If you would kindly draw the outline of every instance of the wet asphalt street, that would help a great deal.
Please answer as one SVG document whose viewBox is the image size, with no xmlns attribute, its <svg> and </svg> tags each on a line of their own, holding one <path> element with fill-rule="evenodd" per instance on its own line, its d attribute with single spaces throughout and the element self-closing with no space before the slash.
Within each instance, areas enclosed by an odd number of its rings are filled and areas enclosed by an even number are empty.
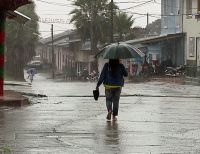
<svg viewBox="0 0 200 154">
<path fill-rule="evenodd" d="M 132 95 L 136 94 L 142 96 L 126 97 L 121 97 L 120 102 L 119 116 L 117 122 L 106 122 L 106 115 L 105 98 L 101 97 L 98 102 L 95 102 L 92 97 L 63 97 L 71 95 L 75 96 L 86 95 L 91 95 L 92 91 L 95 87 L 95 83 L 85 82 L 55 82 L 43 76 L 37 74 L 32 86 L 7 86 L 4 88 L 26 92 L 43 94 L 49 96 L 46 98 L 31 98 L 33 104 L 20 108 L 10 108 L 5 107 L 0 109 L 0 149 L 7 147 L 15 154 L 138 154 L 183 153 L 187 154 L 192 153 L 196 154 L 200 153 L 200 87 L 188 85 L 178 85 L 171 83 L 152 82 L 137 84 L 126 84 L 122 93 L 124 95 Z M 100 90 L 101 95 L 104 95 L 102 86 Z"/>
</svg>

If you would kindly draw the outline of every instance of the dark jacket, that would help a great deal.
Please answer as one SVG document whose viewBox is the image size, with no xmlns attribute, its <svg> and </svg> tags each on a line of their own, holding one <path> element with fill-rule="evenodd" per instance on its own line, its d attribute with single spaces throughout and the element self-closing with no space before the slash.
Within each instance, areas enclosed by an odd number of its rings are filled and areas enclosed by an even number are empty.
<svg viewBox="0 0 200 154">
<path fill-rule="evenodd" d="M 124 85 L 124 81 L 123 77 L 127 77 L 128 75 L 128 74 L 123 64 L 120 64 L 116 65 L 117 69 L 116 69 L 117 71 L 115 76 L 112 76 L 111 71 L 109 67 L 109 65 L 110 64 L 106 63 L 103 68 L 102 72 L 101 72 L 99 80 L 97 84 L 97 89 L 102 83 L 106 85 L 117 86 L 122 86 Z"/>
</svg>

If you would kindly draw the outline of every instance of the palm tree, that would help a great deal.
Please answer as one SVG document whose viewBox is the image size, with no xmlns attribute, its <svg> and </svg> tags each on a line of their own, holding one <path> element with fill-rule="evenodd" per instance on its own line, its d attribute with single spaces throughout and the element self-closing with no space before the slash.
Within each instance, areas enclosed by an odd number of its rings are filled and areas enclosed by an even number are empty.
<svg viewBox="0 0 200 154">
<path fill-rule="evenodd" d="M 79 33 L 84 41 L 87 39 L 93 40 L 93 46 L 95 49 L 96 52 L 97 50 L 97 46 L 98 42 L 105 42 L 107 41 L 107 37 L 109 33 L 110 22 L 109 19 L 110 19 L 109 14 L 109 4 L 108 0 L 77 0 L 73 3 L 76 7 L 70 14 L 72 15 L 71 22 L 70 20 L 71 24 L 73 22 L 75 25 Z"/>
<path fill-rule="evenodd" d="M 110 0 L 76 0 L 74 3 L 75 9 L 71 12 L 69 13 L 73 16 L 72 17 L 70 22 L 75 24 L 76 27 L 83 40 L 84 40 L 88 39 L 93 40 L 95 51 L 97 51 L 97 43 L 99 42 L 104 43 L 109 42 L 110 28 L 110 18 L 111 20 L 110 11 L 111 5 L 109 4 Z M 134 22 L 134 21 L 131 16 L 129 16 L 125 13 L 119 13 L 117 14 L 115 10 L 119 9 L 118 8 L 114 3 L 113 10 L 114 8 L 114 32 L 119 34 L 119 35 L 121 41 L 122 39 L 123 34 L 127 34 L 130 30 Z"/>
<path fill-rule="evenodd" d="M 123 35 L 125 35 L 125 36 L 130 32 L 133 25 L 134 21 L 132 18 L 132 16 L 128 16 L 127 14 L 123 12 L 119 12 L 115 17 L 114 19 L 115 31 L 119 36 L 119 41 L 122 41 L 123 39 Z"/>
</svg>

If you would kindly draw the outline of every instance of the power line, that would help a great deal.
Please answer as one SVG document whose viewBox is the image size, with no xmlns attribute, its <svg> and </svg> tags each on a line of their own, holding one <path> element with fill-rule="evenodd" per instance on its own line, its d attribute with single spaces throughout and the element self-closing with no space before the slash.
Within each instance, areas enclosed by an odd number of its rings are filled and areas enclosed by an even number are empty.
<svg viewBox="0 0 200 154">
<path fill-rule="evenodd" d="M 172 8 L 176 8 L 180 9 L 181 7 L 174 6 L 161 3 L 160 3 L 155 0 L 154 1 L 154 3 L 157 4 L 165 6 Z M 190 8 L 193 9 L 199 9 L 197 8 Z M 185 8 L 182 9 L 187 10 Z"/>
<path fill-rule="evenodd" d="M 53 2 L 49 2 L 41 0 L 37 0 L 38 2 L 42 2 L 47 4 L 60 6 L 64 6 L 71 7 L 75 5 L 69 4 L 59 3 Z"/>
<path fill-rule="evenodd" d="M 130 7 L 123 9 L 120 10 L 126 10 L 138 7 L 140 7 L 147 4 L 152 2 L 154 0 L 150 0 L 145 2 L 144 2 L 140 4 Z"/>
<path fill-rule="evenodd" d="M 63 14 L 63 10 L 57 10 L 59 9 L 55 10 L 41 10 L 37 9 L 37 11 L 42 12 L 60 12 L 61 13 L 62 12 Z"/>
<path fill-rule="evenodd" d="M 66 0 L 72 2 L 77 2 L 74 0 Z"/>
<path fill-rule="evenodd" d="M 142 18 L 146 17 L 146 15 L 142 15 L 137 17 L 131 18 L 134 19 Z"/>
<path fill-rule="evenodd" d="M 54 32 L 64 32 L 68 29 L 64 30 L 54 30 Z M 43 30 L 39 31 L 40 32 L 52 32 L 50 30 L 48 31 L 41 31 Z"/>
<path fill-rule="evenodd" d="M 127 4 L 134 3 L 143 3 L 148 1 L 140 1 L 134 2 L 136 1 L 132 2 L 134 1 L 123 1 L 119 2 L 119 1 L 114 3 L 119 4 L 125 4 L 129 3 Z"/>
<path fill-rule="evenodd" d="M 56 15 L 67 15 L 65 16 L 69 15 L 67 13 L 65 14 L 39 14 L 42 15 L 53 15 L 51 16 Z"/>
<path fill-rule="evenodd" d="M 168 15 L 158 14 L 151 14 L 151 13 L 148 15 L 152 16 L 156 17 L 154 16 L 160 16 L 161 18 L 161 16 L 165 17 L 170 16 L 178 16 L 187 15 L 185 16 L 192 15 L 197 15 L 195 14 L 176 14 L 178 15 L 172 14 Z M 123 9 L 118 9 L 118 11 L 132 14 L 133 16 L 134 14 L 141 15 L 145 15 L 147 14 L 135 12 L 127 11 L 123 11 Z"/>
<path fill-rule="evenodd" d="M 60 26 L 54 25 L 56 27 L 64 29 L 66 28 Z"/>
</svg>

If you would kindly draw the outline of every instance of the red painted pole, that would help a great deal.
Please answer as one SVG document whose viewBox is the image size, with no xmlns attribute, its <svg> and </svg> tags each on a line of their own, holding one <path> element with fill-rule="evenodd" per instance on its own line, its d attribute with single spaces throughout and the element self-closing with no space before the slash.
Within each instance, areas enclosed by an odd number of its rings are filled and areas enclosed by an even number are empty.
<svg viewBox="0 0 200 154">
<path fill-rule="evenodd" d="M 5 13 L 4 11 L 0 11 L 0 96 L 3 96 L 4 94 L 4 52 L 5 36 Z"/>
</svg>

